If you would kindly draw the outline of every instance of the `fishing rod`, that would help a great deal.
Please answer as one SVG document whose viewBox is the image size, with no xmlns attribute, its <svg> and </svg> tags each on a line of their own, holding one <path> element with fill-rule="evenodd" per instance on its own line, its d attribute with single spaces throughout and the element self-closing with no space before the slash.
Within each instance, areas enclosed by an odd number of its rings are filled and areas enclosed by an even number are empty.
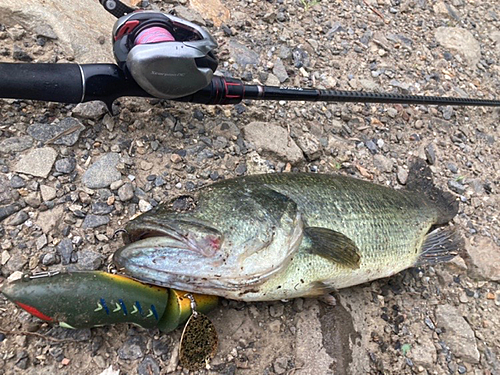
<svg viewBox="0 0 500 375">
<path fill-rule="evenodd" d="M 207 31 L 198 25 L 165 13 L 132 9 L 116 0 L 99 0 L 106 10 L 118 17 L 112 32 L 113 50 L 117 64 L 44 64 L 0 63 L 0 98 L 25 99 L 70 103 L 78 103 L 99 100 L 104 102 L 111 111 L 113 101 L 124 96 L 146 97 L 212 105 L 236 104 L 244 100 L 266 100 L 383 103 L 500 107 L 500 100 L 413 95 L 307 88 L 283 87 L 247 84 L 240 80 L 215 75 L 218 63 L 215 53 L 218 44 Z"/>
</svg>

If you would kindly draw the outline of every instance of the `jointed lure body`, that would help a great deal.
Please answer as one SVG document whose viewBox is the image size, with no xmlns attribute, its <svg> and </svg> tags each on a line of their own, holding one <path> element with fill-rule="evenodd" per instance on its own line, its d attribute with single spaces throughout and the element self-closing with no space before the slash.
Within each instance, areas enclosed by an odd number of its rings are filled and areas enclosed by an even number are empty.
<svg viewBox="0 0 500 375">
<path fill-rule="evenodd" d="M 98 271 L 48 274 L 43 277 L 27 276 L 4 287 L 2 293 L 15 304 L 42 320 L 68 328 L 87 328 L 123 322 L 133 323 L 146 328 L 158 328 L 164 332 L 170 332 L 187 321 L 191 314 L 191 303 L 185 292 L 172 289 L 145 284 L 124 276 Z M 192 294 L 199 311 L 206 312 L 214 308 L 217 304 L 217 297 Z"/>
</svg>

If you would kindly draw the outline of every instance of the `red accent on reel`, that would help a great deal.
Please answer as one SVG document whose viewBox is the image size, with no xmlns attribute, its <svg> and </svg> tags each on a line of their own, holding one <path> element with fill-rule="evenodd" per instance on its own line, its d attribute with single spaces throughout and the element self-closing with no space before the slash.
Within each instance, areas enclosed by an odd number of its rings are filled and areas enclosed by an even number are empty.
<svg viewBox="0 0 500 375">
<path fill-rule="evenodd" d="M 115 41 L 120 39 L 123 35 L 128 34 L 141 22 L 138 20 L 130 20 L 132 21 L 127 21 L 119 30 L 116 36 L 114 37 Z"/>
</svg>

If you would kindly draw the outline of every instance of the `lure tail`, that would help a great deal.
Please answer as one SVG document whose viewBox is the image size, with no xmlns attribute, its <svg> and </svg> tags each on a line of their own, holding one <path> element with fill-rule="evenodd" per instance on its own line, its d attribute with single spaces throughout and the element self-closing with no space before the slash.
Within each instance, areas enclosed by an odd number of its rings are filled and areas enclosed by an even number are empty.
<svg viewBox="0 0 500 375">
<path fill-rule="evenodd" d="M 40 277 L 27 276 L 22 279 L 7 285 L 3 288 L 2 293 L 15 304 L 33 315 L 48 322 L 68 328 L 86 328 L 123 322 L 134 323 L 146 328 L 156 327 L 165 332 L 170 332 L 186 321 L 191 314 L 190 300 L 185 297 L 185 292 L 145 284 L 123 276 L 97 271 L 62 273 L 50 276 Z M 217 297 L 198 295 L 194 295 L 199 311 L 206 312 L 215 307 L 217 303 Z"/>
</svg>

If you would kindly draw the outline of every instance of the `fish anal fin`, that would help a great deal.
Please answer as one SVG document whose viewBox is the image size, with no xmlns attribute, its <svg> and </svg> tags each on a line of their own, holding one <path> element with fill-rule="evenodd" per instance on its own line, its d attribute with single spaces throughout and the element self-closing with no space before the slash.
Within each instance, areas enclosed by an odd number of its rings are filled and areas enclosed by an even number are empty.
<svg viewBox="0 0 500 375">
<path fill-rule="evenodd" d="M 441 227 L 429 233 L 426 237 L 422 246 L 422 251 L 415 265 L 416 266 L 432 265 L 437 263 L 446 262 L 454 258 L 464 247 L 464 240 L 453 227 Z"/>
<path fill-rule="evenodd" d="M 319 227 L 306 227 L 304 230 L 304 235 L 310 242 L 309 252 L 320 256 L 326 259 L 352 269 L 357 269 L 360 265 L 360 254 L 359 250 L 355 244 L 351 239 L 339 232 L 330 229 Z"/>
</svg>

